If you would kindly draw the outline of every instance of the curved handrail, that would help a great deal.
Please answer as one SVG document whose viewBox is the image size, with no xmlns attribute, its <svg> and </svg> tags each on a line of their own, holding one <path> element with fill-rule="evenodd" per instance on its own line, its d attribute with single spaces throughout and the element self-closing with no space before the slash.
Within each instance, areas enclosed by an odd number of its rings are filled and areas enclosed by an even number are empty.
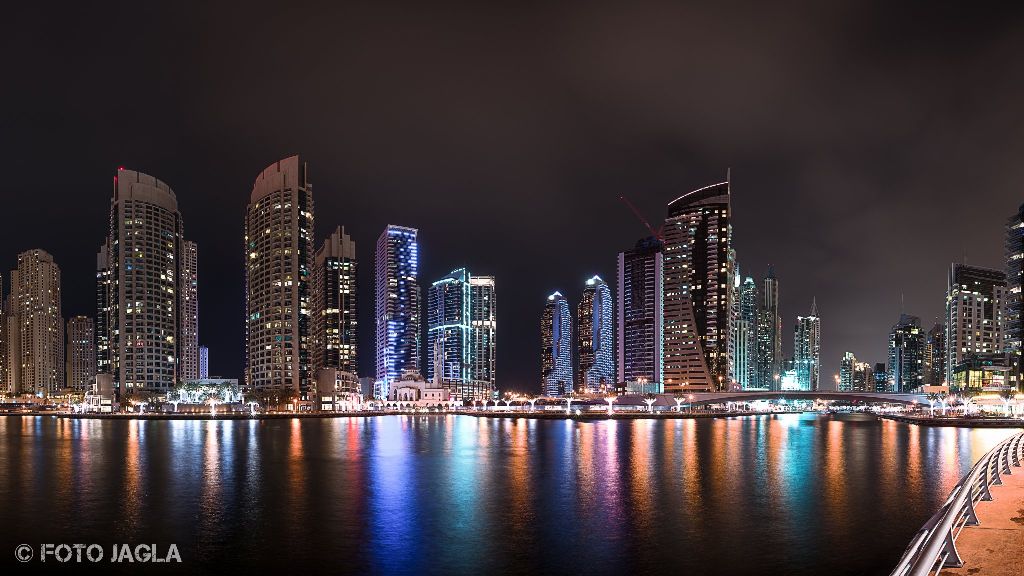
<svg viewBox="0 0 1024 576">
<path fill-rule="evenodd" d="M 974 506 L 981 501 L 992 500 L 989 486 L 1002 484 L 1001 474 L 1011 474 L 1011 467 L 1020 467 L 1024 454 L 1024 431 L 1002 441 L 985 454 L 957 484 L 941 507 L 915 535 L 890 576 L 925 576 L 938 573 L 945 567 L 963 567 L 963 562 L 956 549 L 955 541 L 964 527 L 979 524 Z"/>
</svg>

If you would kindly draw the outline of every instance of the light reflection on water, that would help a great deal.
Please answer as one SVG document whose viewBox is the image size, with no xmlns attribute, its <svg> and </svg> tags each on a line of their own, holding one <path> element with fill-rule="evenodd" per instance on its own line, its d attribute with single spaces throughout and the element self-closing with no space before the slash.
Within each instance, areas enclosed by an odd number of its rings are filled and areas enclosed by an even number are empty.
<svg viewBox="0 0 1024 576">
<path fill-rule="evenodd" d="M 713 420 L 548 421 L 441 416 L 248 421 L 143 421 L 65 420 L 52 417 L 0 417 L 0 548 L 26 542 L 176 542 L 191 573 L 212 573 L 220 563 L 263 571 L 422 574 L 531 573 L 861 574 L 886 573 L 912 535 L 974 461 L 1012 430 L 923 428 L 860 416 L 781 415 Z"/>
</svg>

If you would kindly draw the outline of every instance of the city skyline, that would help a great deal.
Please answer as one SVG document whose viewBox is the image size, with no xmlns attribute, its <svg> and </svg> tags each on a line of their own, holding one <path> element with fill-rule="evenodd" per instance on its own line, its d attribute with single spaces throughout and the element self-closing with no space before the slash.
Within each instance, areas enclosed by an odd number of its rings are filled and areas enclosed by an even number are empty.
<svg viewBox="0 0 1024 576">
<path fill-rule="evenodd" d="M 314 166 L 319 214 L 317 240 L 343 222 L 359 247 L 372 247 L 381 228 L 392 222 L 422 229 L 422 278 L 438 278 L 457 266 L 489 271 L 501 282 L 503 294 L 499 386 L 522 388 L 535 382 L 536 303 L 557 288 L 567 290 L 594 275 L 615 278 L 615 255 L 649 234 L 617 199 L 624 194 L 656 225 L 670 199 L 719 179 L 732 167 L 734 243 L 743 272 L 760 280 L 771 264 L 780 280 L 785 356 L 792 354 L 788 328 L 815 295 L 824 318 L 821 381 L 830 385 L 845 349 L 873 364 L 887 357 L 886 335 L 902 308 L 929 326 L 944 315 L 944 277 L 951 261 L 1003 269 L 1004 221 L 1018 210 L 1024 138 L 1006 130 L 1001 111 L 1022 92 L 1014 75 L 978 82 L 985 70 L 1001 70 L 1019 42 L 1006 22 L 974 23 L 953 40 L 944 32 L 958 20 L 942 11 L 912 25 L 913 43 L 886 24 L 910 17 L 904 10 L 851 20 L 838 14 L 795 14 L 726 40 L 734 21 L 718 8 L 659 7 L 640 2 L 624 7 L 595 6 L 588 16 L 550 29 L 536 26 L 534 8 L 511 7 L 509 16 L 537 34 L 538 41 L 524 45 L 523 35 L 485 34 L 430 14 L 384 20 L 380 6 L 347 7 L 345 22 L 360 23 L 343 36 L 329 32 L 337 19 L 281 8 L 323 40 L 319 45 L 282 45 L 277 58 L 293 62 L 318 90 L 245 89 L 266 70 L 263 55 L 276 18 L 256 9 L 239 15 L 211 6 L 207 14 L 253 31 L 239 40 L 164 12 L 170 7 L 92 10 L 78 22 L 50 22 L 51 31 L 76 57 L 60 58 L 32 42 L 33 27 L 17 30 L 6 40 L 30 47 L 31 56 L 11 62 L 22 89 L 3 95 L 11 110 L 62 110 L 61 116 L 13 115 L 4 122 L 3 155 L 13 163 L 8 190 L 33 190 L 34 194 L 11 194 L 4 209 L 18 220 L 0 230 L 2 270 L 12 269 L 16 253 L 40 247 L 52 253 L 64 272 L 66 316 L 94 314 L 92 248 L 100 244 L 111 175 L 122 164 L 173 184 L 190 237 L 200 247 L 202 342 L 213 350 L 211 373 L 240 377 L 244 360 L 239 238 L 253 175 L 274 160 L 299 152 Z M 138 84 L 163 87 L 143 100 L 126 102 L 116 82 L 94 82 L 122 74 L 130 69 Z M 88 30 L 109 25 L 125 31 L 134 50 L 94 41 Z M 612 36 L 621 39 L 622 56 L 603 66 L 592 65 Z M 981 208 L 960 211 L 952 233 L 935 233 L 966 195 Z M 361 342 L 374 325 L 372 304 L 360 308 Z M 882 63 L 859 52 L 863 37 L 889 56 Z M 348 39 L 390 46 L 384 51 L 348 51 Z M 121 125 L 147 126 L 146 136 L 126 138 Z M 373 294 L 372 274 L 363 274 L 358 293 Z M 295 110 L 291 121 L 268 121 L 269 113 Z M 963 102 L 998 101 L 965 113 Z M 779 66 L 770 77 L 755 53 Z M 144 34 L 139 21 L 168 26 Z M 372 373 L 368 348 L 359 372 Z M 172 41 L 182 37 L 198 38 L 194 46 Z M 408 43 L 425 25 L 434 31 Z M 59 168 L 60 179 L 37 178 Z M 800 52 L 788 38 L 801 34 Z"/>
</svg>

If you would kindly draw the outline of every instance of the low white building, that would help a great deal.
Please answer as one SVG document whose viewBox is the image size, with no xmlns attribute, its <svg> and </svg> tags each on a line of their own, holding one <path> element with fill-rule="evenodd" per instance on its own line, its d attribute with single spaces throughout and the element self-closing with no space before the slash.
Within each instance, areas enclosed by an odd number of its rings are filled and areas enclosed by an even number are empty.
<svg viewBox="0 0 1024 576">
<path fill-rule="evenodd" d="M 387 399 L 383 402 L 386 408 L 450 408 L 461 406 L 462 402 L 452 400 L 448 389 L 444 388 L 439 382 L 428 382 L 418 375 L 403 375 L 402 379 L 391 384 L 388 394 Z"/>
</svg>

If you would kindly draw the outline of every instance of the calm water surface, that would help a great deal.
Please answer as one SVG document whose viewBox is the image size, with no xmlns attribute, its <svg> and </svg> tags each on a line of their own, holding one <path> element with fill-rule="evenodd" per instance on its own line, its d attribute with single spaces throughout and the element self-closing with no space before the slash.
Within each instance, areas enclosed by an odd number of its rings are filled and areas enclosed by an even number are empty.
<svg viewBox="0 0 1024 576">
<path fill-rule="evenodd" d="M 859 415 L 823 416 L 807 414 L 701 420 L 587 422 L 435 416 L 249 421 L 141 421 L 67 420 L 54 417 L 0 417 L 0 564 L 23 571 L 43 564 L 16 565 L 12 552 L 19 543 L 177 543 L 183 564 L 145 566 L 157 572 L 218 573 L 226 566 L 281 573 L 494 574 L 887 574 L 911 537 L 978 457 L 1013 431 L 915 427 Z M 71 573 L 82 568 L 49 563 L 45 567 Z"/>
</svg>

